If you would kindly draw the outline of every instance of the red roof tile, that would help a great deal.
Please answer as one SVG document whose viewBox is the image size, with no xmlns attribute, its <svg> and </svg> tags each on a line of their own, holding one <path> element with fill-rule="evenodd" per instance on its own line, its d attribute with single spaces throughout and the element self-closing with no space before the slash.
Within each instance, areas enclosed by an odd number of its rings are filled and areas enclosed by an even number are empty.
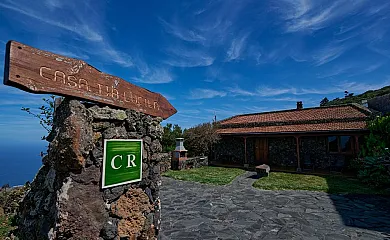
<svg viewBox="0 0 390 240">
<path fill-rule="evenodd" d="M 216 131 L 220 134 L 232 134 L 245 133 L 249 134 L 254 133 L 276 133 L 309 132 L 332 131 L 339 131 L 364 130 L 366 127 L 366 121 L 358 121 L 356 122 L 336 122 L 312 124 L 298 124 L 294 125 L 272 126 L 250 127 L 244 128 L 231 128 L 219 129 Z"/>
<path fill-rule="evenodd" d="M 310 108 L 298 110 L 297 109 L 291 110 L 271 112 L 260 113 L 254 114 L 240 115 L 229 118 L 220 122 L 221 125 L 230 124 L 248 123 L 281 122 L 295 121 L 316 120 L 335 119 L 358 118 L 362 118 L 367 117 L 368 113 L 364 113 L 364 107 L 360 107 L 350 104 L 352 105 L 346 105 L 326 107 Z"/>
<path fill-rule="evenodd" d="M 277 133 L 300 132 L 323 131 L 361 130 L 366 129 L 366 121 L 371 113 L 368 109 L 356 104 L 351 104 L 347 105 L 311 108 L 296 110 L 298 109 L 291 110 L 242 115 L 236 116 L 220 121 L 220 129 L 217 131 L 221 134 L 248 133 Z"/>
</svg>

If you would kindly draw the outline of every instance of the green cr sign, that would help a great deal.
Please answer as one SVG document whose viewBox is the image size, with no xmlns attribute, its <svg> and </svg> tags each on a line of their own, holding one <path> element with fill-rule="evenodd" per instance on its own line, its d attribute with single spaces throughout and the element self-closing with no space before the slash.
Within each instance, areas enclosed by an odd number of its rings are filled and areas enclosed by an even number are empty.
<svg viewBox="0 0 390 240">
<path fill-rule="evenodd" d="M 126 139 L 105 139 L 104 142 L 103 170 L 102 183 L 102 188 L 107 188 L 139 181 L 141 181 L 142 177 L 142 140 Z"/>
</svg>

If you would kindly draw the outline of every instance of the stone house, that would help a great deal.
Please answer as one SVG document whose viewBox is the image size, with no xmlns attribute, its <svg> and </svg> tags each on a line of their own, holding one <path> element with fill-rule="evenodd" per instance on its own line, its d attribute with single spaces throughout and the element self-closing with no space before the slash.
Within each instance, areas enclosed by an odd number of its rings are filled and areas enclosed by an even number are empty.
<svg viewBox="0 0 390 240">
<path fill-rule="evenodd" d="M 371 111 L 366 107 L 356 104 L 351 104 L 325 107 L 303 108 L 302 102 L 297 102 L 297 109 L 232 116 L 219 122 L 218 132 L 222 138 L 214 149 L 213 163 L 217 164 L 243 166 L 255 166 L 261 164 L 268 164 L 274 169 L 301 171 L 302 169 L 323 170 L 336 167 L 340 170 L 347 168 L 349 161 L 359 153 L 359 146 L 363 136 L 368 133 L 366 126 L 367 121 L 372 115 Z"/>
</svg>

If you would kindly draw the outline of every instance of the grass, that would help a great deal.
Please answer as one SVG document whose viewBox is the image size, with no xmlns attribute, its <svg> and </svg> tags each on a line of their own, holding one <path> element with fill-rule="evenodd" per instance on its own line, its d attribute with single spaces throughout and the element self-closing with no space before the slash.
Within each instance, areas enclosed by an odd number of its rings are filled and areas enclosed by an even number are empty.
<svg viewBox="0 0 390 240">
<path fill-rule="evenodd" d="M 342 193 L 365 194 L 388 194 L 388 192 L 370 187 L 362 183 L 356 179 L 344 177 L 345 176 L 322 176 L 310 175 L 287 173 L 276 172 L 272 172 L 269 177 L 264 177 L 257 180 L 253 185 L 254 187 L 267 190 L 299 190 L 318 191 L 330 193 Z"/>
<path fill-rule="evenodd" d="M 245 171 L 241 169 L 233 168 L 211 167 L 207 166 L 207 167 L 188 169 L 178 171 L 170 170 L 164 173 L 163 176 L 164 176 L 180 180 L 191 181 L 215 185 L 225 185 L 231 182 L 238 176 L 244 173 Z"/>
</svg>

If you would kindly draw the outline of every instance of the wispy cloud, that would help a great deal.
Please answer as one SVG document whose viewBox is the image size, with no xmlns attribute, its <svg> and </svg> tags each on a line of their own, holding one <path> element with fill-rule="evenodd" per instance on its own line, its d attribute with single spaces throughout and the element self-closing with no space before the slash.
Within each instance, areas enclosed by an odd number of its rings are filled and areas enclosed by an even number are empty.
<svg viewBox="0 0 390 240">
<path fill-rule="evenodd" d="M 47 0 L 44 5 L 32 4 L 25 3 L 23 4 L 7 0 L 0 3 L 0 8 L 4 8 L 13 11 L 22 15 L 41 22 L 48 26 L 55 27 L 60 30 L 65 30 L 72 34 L 76 34 L 78 36 L 73 36 L 74 39 L 83 39 L 89 45 L 82 50 L 90 55 L 98 56 L 108 62 L 113 62 L 123 67 L 133 67 L 132 57 L 127 53 L 117 50 L 110 44 L 110 40 L 103 31 L 102 21 L 96 16 L 99 15 L 89 8 L 88 1 L 84 1 L 77 5 L 66 2 L 55 0 Z M 84 59 L 84 60 L 89 58 L 86 54 L 76 53 L 68 49 L 60 49 L 56 46 L 55 52 L 60 53 L 66 53 L 63 55 Z M 55 36 L 56 32 L 51 30 L 50 32 Z M 65 14 L 59 14 L 55 11 L 60 11 Z M 45 11 L 41 9 L 46 7 Z M 88 14 L 84 13 L 88 10 Z"/>
<path fill-rule="evenodd" d="M 265 86 L 261 86 L 257 88 L 257 94 L 260 96 L 266 97 L 271 96 L 275 96 L 285 94 L 296 94 L 297 92 L 298 91 L 294 88 L 276 88 Z"/>
<path fill-rule="evenodd" d="M 365 74 L 371 73 L 380 68 L 384 65 L 384 62 L 380 62 L 369 64 L 365 62 L 353 62 L 349 61 L 349 62 L 337 64 L 333 67 L 331 69 L 327 69 L 325 72 L 317 74 L 318 79 L 319 78 L 326 78 L 339 76 L 344 75 L 349 77 L 358 76 Z"/>
<path fill-rule="evenodd" d="M 143 76 L 139 77 L 133 77 L 132 79 L 137 82 L 145 83 L 150 84 L 160 84 L 172 82 L 174 79 L 173 75 L 167 69 L 163 68 L 153 68 L 147 73 Z"/>
<path fill-rule="evenodd" d="M 231 95 L 236 96 L 252 96 L 257 95 L 253 92 L 251 92 L 247 90 L 245 90 L 237 86 L 233 87 L 231 87 L 227 88 L 227 90 Z"/>
<path fill-rule="evenodd" d="M 86 54 L 73 52 L 62 49 L 46 49 L 46 51 L 48 51 L 61 55 L 73 58 L 75 58 L 83 60 L 88 60 L 90 57 Z"/>
<path fill-rule="evenodd" d="M 227 95 L 227 93 L 223 91 L 219 91 L 210 89 L 204 89 L 198 88 L 190 91 L 189 99 L 205 99 L 217 97 L 223 97 Z"/>
<path fill-rule="evenodd" d="M 173 96 L 169 94 L 163 93 L 161 93 L 167 100 L 172 101 L 170 100 L 174 100 L 177 99 Z"/>
<path fill-rule="evenodd" d="M 62 0 L 45 0 L 44 4 L 50 8 L 51 9 L 61 8 L 63 6 L 63 2 L 60 1 Z"/>
<path fill-rule="evenodd" d="M 278 2 L 277 10 L 286 21 L 286 32 L 308 31 L 306 30 L 313 31 L 318 30 L 326 27 L 333 22 L 343 17 L 347 14 L 355 13 L 358 10 L 363 6 L 364 0 L 359 1 L 339 0 L 332 1 L 312 0 L 284 0 Z"/>
<path fill-rule="evenodd" d="M 165 63 L 171 66 L 178 67 L 193 67 L 208 66 L 212 65 L 215 59 L 214 57 L 210 56 L 210 54 L 205 51 L 197 49 L 190 50 L 186 48 L 175 46 L 177 47 L 172 47 L 168 49 L 167 48 L 167 53 L 171 56 L 167 61 L 166 59 Z"/>
<path fill-rule="evenodd" d="M 182 40 L 190 42 L 201 42 L 207 40 L 202 35 L 195 30 L 191 30 L 185 27 L 180 26 L 178 23 L 173 24 L 169 23 L 161 18 L 159 18 L 160 22 L 168 34 L 169 33 Z"/>
<path fill-rule="evenodd" d="M 321 95 L 335 93 L 342 93 L 346 91 L 357 93 L 361 93 L 370 90 L 380 89 L 381 88 L 390 85 L 390 79 L 386 79 L 388 80 L 378 83 L 363 83 L 352 81 L 344 81 L 335 83 L 325 87 L 308 88 L 302 87 L 304 88 L 282 87 L 278 88 L 276 87 L 274 88 L 266 86 L 259 87 L 257 90 L 258 94 L 263 97 L 276 96 L 287 94 L 294 95 L 318 94 Z M 282 98 L 280 99 L 287 100 Z"/>
<path fill-rule="evenodd" d="M 314 54 L 312 56 L 313 60 L 315 65 L 318 66 L 325 64 L 334 60 L 341 56 L 341 55 L 349 48 L 341 45 L 334 45 L 332 46 L 327 46 L 321 49 Z"/>
<path fill-rule="evenodd" d="M 97 31 L 94 28 L 83 22 L 81 22 L 70 24 L 65 24 L 64 22 L 56 20 L 43 16 L 42 12 L 39 13 L 30 8 L 28 8 L 24 5 L 17 5 L 13 2 L 6 0 L 6 4 L 5 2 L 0 3 L 0 7 L 17 12 L 18 13 L 30 17 L 34 19 L 64 30 L 72 32 L 76 34 L 85 39 L 96 42 L 103 41 L 103 36 Z"/>
<path fill-rule="evenodd" d="M 247 38 L 248 40 L 249 33 L 244 33 L 246 34 L 243 34 L 239 37 L 233 39 L 231 44 L 227 52 L 227 56 L 226 60 L 229 61 L 236 60 L 240 59 L 241 56 L 245 50 L 246 46 Z"/>
</svg>

